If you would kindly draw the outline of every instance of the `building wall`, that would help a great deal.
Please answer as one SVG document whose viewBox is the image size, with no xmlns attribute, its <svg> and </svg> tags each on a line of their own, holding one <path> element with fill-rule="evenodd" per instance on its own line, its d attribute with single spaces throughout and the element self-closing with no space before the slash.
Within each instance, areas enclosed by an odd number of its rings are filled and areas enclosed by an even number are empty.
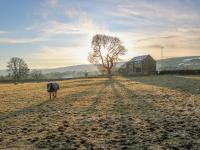
<svg viewBox="0 0 200 150">
<path fill-rule="evenodd" d="M 127 75 L 140 75 L 151 74 L 155 72 L 156 72 L 156 62 L 151 56 L 147 56 L 147 58 L 142 61 L 141 62 L 136 64 L 133 62 L 128 62 L 126 65 Z M 137 68 L 141 68 L 141 72 L 136 72 L 136 68 L 135 70 L 136 66 Z"/>
<path fill-rule="evenodd" d="M 142 63 L 143 72 L 142 70 L 143 74 L 151 74 L 156 72 L 156 61 L 150 56 L 148 56 Z"/>
<path fill-rule="evenodd" d="M 128 75 L 132 73 L 133 71 L 133 65 L 135 65 L 131 62 L 130 62 L 128 63 L 127 64 L 127 73 Z"/>
</svg>

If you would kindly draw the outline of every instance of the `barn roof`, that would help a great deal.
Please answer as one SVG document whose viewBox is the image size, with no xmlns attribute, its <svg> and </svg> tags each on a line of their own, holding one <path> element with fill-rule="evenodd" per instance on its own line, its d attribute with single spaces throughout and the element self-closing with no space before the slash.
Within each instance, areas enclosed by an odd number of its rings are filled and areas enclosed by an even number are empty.
<svg viewBox="0 0 200 150">
<path fill-rule="evenodd" d="M 133 62 L 131 61 L 136 62 L 140 62 L 146 59 L 147 57 L 148 56 L 150 55 L 141 55 L 142 56 L 137 56 L 131 59 L 130 62 Z"/>
<path fill-rule="evenodd" d="M 140 55 L 142 56 L 137 56 L 133 58 L 127 62 L 120 66 L 122 67 L 119 68 L 126 68 L 126 65 L 130 63 L 139 63 L 143 61 L 144 60 L 149 56 L 152 57 L 149 55 Z"/>
</svg>

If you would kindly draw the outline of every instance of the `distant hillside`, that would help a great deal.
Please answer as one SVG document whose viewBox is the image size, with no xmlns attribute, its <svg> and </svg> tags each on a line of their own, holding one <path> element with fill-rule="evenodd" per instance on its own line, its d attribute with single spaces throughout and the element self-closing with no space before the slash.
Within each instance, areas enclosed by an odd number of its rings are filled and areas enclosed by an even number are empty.
<svg viewBox="0 0 200 150">
<path fill-rule="evenodd" d="M 200 56 L 190 56 L 188 57 L 178 57 L 165 59 L 161 60 L 157 60 L 157 70 L 163 71 L 162 70 L 168 71 L 177 70 L 200 70 Z"/>
<path fill-rule="evenodd" d="M 84 65 L 79 65 L 64 67 L 57 68 L 47 69 L 39 69 L 41 70 L 43 74 L 56 73 L 56 72 L 60 73 L 73 72 L 98 72 L 98 70 L 96 66 L 91 64 L 82 64 Z M 7 75 L 7 71 L 5 70 L 0 70 L 0 75 Z M 118 62 L 116 66 L 117 67 L 121 66 L 124 62 Z"/>
<path fill-rule="evenodd" d="M 4 76 L 7 75 L 7 70 L 0 70 L 0 76 Z"/>
<path fill-rule="evenodd" d="M 47 69 L 41 69 L 41 70 L 44 74 L 56 72 L 62 73 L 67 72 L 72 72 L 72 71 L 76 72 L 85 71 L 89 72 L 98 71 L 96 66 L 94 65 L 88 64 L 84 64 L 86 65 L 79 65 L 64 67 L 59 68 Z"/>
<path fill-rule="evenodd" d="M 56 72 L 62 73 L 69 72 L 73 72 L 71 71 L 78 72 L 86 72 L 84 71 L 89 72 L 93 72 L 98 71 L 97 67 L 95 65 L 89 64 L 82 64 L 84 65 L 79 65 L 64 67 L 59 68 L 47 69 L 42 69 L 42 71 L 44 74 Z M 118 62 L 116 66 L 117 68 L 123 64 L 125 62 Z"/>
<path fill-rule="evenodd" d="M 77 72 L 85 71 L 90 72 L 98 71 L 96 66 L 94 65 L 88 64 L 84 64 L 86 65 L 79 65 L 64 67 L 57 68 L 45 69 L 38 69 L 41 70 L 43 74 L 55 73 L 56 72 L 62 73 L 69 72 L 74 72 L 72 71 Z M 7 75 L 7 70 L 0 70 L 0 75 Z"/>
</svg>

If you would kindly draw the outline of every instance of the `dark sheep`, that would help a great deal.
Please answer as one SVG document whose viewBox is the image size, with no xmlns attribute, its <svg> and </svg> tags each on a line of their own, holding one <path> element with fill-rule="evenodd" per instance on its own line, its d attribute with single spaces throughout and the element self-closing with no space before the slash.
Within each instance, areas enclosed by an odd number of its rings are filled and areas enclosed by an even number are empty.
<svg viewBox="0 0 200 150">
<path fill-rule="evenodd" d="M 59 84 L 55 82 L 51 82 L 47 84 L 47 90 L 49 94 L 50 98 L 51 101 L 52 98 L 52 94 L 54 99 L 55 99 L 57 95 L 57 91 L 59 90 Z"/>
</svg>

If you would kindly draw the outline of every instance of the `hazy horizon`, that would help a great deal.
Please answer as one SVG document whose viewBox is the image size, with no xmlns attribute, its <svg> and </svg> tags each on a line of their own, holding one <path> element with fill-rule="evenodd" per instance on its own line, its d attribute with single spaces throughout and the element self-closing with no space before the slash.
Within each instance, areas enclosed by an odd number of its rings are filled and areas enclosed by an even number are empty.
<svg viewBox="0 0 200 150">
<path fill-rule="evenodd" d="M 47 69 L 48 70 L 61 68 L 72 67 L 78 66 L 89 65 L 94 65 L 95 67 L 95 65 L 88 62 L 89 63 L 77 64 L 73 65 L 61 66 L 49 67 L 43 68 L 45 67 L 39 68 L 41 67 L 33 68 L 29 68 L 32 70 L 38 70 L 36 69 L 40 70 L 44 70 Z M 200 59 L 200 55 L 196 55 L 198 56 L 185 56 L 175 57 L 171 57 L 163 58 L 167 60 L 167 59 L 171 59 L 176 58 L 177 59 L 178 58 L 182 58 L 186 57 L 186 59 L 189 57 L 195 58 L 193 57 Z M 119 63 L 124 63 L 132 59 L 133 57 L 130 59 L 123 60 L 116 62 Z M 6 67 L 4 68 L 0 68 L 0 71 L 4 71 L 8 69 Z M 162 59 L 154 59 L 157 61 L 162 60 Z"/>
<path fill-rule="evenodd" d="M 200 1 L 196 0 L 168 0 L 164 1 L 156 0 L 127 0 L 123 1 L 119 0 L 97 0 L 93 1 L 69 0 L 36 0 L 34 1 L 20 0 L 13 1 L 9 0 L 0 0 L 0 53 L 0 70 L 6 68 L 7 63 L 11 57 L 18 57 L 22 58 L 26 61 L 30 68 L 55 68 L 62 67 L 85 64 L 89 64 L 87 57 L 90 50 L 90 45 L 92 38 L 95 34 L 104 34 L 119 37 L 128 51 L 126 55 L 121 58 L 125 61 L 135 56 L 140 55 L 149 54 L 156 59 L 160 59 L 160 48 L 164 46 L 164 58 L 190 56 L 200 56 Z"/>
</svg>

